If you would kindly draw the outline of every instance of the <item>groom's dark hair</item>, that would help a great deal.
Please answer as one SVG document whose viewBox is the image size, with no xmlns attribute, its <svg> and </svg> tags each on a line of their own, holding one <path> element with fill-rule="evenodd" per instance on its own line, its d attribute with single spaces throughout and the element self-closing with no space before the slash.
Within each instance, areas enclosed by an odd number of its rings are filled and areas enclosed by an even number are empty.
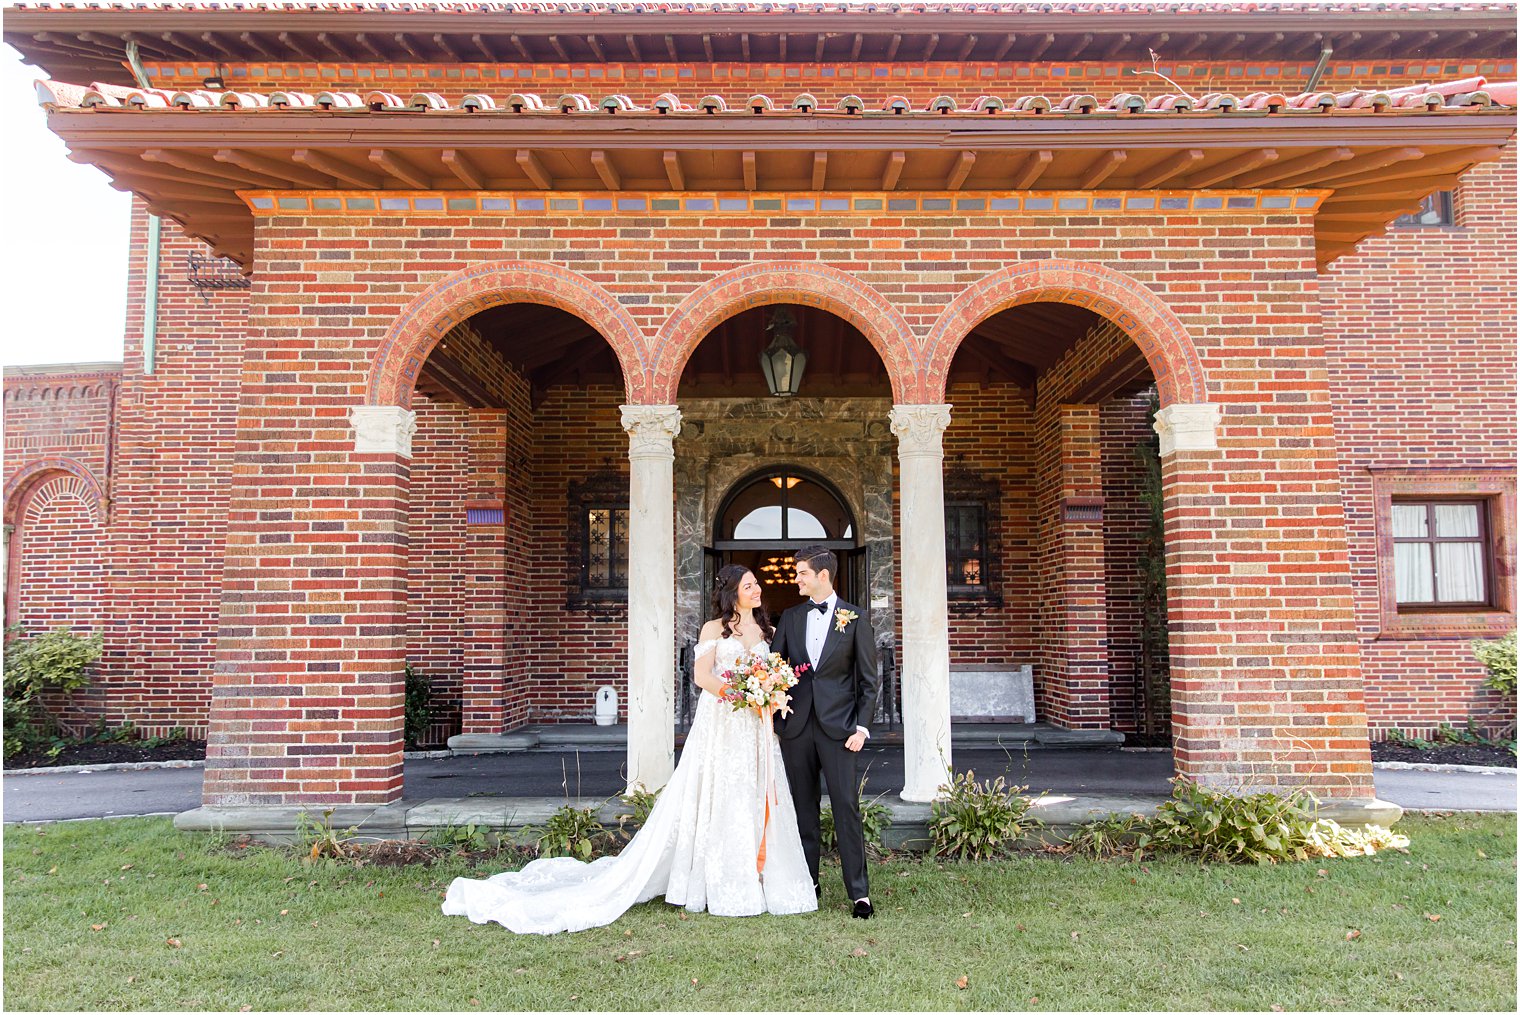
<svg viewBox="0 0 1520 1015">
<path fill-rule="evenodd" d="M 838 569 L 838 561 L 836 555 L 830 550 L 822 546 L 812 545 L 800 549 L 794 552 L 793 557 L 795 562 L 807 562 L 815 572 L 828 571 L 831 584 L 837 582 Z"/>
</svg>

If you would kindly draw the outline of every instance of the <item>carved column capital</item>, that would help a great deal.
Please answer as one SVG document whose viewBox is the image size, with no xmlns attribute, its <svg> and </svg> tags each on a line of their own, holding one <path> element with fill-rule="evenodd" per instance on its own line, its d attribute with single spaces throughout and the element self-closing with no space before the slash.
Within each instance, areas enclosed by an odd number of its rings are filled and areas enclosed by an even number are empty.
<svg viewBox="0 0 1520 1015">
<path fill-rule="evenodd" d="M 678 406 L 666 405 L 623 405 L 621 409 L 621 424 L 630 437 L 629 456 L 631 460 L 654 458 L 673 459 L 673 438 L 679 434 L 681 427 L 681 414 Z"/>
<path fill-rule="evenodd" d="M 1209 403 L 1174 403 L 1159 410 L 1156 415 L 1154 427 L 1160 438 L 1160 455 L 1166 457 L 1177 451 L 1217 450 L 1217 435 L 1222 413 L 1220 406 Z"/>
<path fill-rule="evenodd" d="M 397 406 L 367 406 L 354 407 L 351 411 L 350 419 L 354 434 L 354 450 L 358 453 L 380 453 L 395 454 L 408 460 L 412 455 L 412 438 L 417 429 L 416 412 Z"/>
<path fill-rule="evenodd" d="M 917 457 L 931 457 L 938 460 L 943 460 L 943 434 L 950 422 L 950 404 L 899 404 L 892 407 L 889 414 L 890 428 L 899 440 L 899 454 L 900 458 Z"/>
</svg>

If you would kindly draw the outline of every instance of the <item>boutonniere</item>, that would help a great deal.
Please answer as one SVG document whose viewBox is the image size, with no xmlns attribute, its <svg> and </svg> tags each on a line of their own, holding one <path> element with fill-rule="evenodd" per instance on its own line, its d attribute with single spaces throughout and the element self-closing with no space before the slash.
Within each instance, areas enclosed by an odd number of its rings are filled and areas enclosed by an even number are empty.
<svg viewBox="0 0 1520 1015">
<path fill-rule="evenodd" d="M 837 632 L 844 632 L 849 623 L 857 619 L 859 615 L 852 611 L 845 609 L 837 609 L 834 614 L 835 624 L 835 628 Z"/>
</svg>

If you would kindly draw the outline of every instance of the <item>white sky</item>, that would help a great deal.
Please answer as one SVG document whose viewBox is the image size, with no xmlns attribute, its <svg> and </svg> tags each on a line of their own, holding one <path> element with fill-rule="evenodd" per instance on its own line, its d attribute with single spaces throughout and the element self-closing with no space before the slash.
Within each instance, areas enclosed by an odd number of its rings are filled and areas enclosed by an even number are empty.
<svg viewBox="0 0 1520 1015">
<path fill-rule="evenodd" d="M 0 136 L 5 150 L 0 158 L 7 201 L 3 224 L 3 281 L 0 285 L 6 324 L 0 334 L 0 365 L 121 360 L 125 306 L 129 195 L 110 187 L 106 176 L 97 169 L 69 162 L 63 142 L 47 129 L 44 114 L 36 101 L 33 82 L 44 75 L 38 68 L 21 63 L 18 52 L 0 44 Z"/>
</svg>

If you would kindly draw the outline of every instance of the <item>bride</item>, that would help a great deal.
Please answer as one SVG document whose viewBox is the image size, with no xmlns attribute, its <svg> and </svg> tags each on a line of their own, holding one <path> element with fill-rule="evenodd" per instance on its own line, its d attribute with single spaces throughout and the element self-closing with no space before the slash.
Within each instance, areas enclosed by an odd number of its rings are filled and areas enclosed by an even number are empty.
<svg viewBox="0 0 1520 1015">
<path fill-rule="evenodd" d="M 610 923 L 632 906 L 662 894 L 668 903 L 723 916 L 802 913 L 817 910 L 817 895 L 803 852 L 778 742 L 768 719 L 718 701 L 722 675 L 747 651 L 767 652 L 775 631 L 761 601 L 761 586 L 751 570 L 732 564 L 719 571 L 713 598 L 716 617 L 703 626 L 696 650 L 695 681 L 702 691 L 680 761 L 642 827 L 620 854 L 586 863 L 567 857 L 537 859 L 520 870 L 483 879 L 457 878 L 451 883 L 441 910 L 447 915 L 465 915 L 474 923 L 497 922 L 516 932 L 544 934 L 585 929 Z"/>
</svg>

